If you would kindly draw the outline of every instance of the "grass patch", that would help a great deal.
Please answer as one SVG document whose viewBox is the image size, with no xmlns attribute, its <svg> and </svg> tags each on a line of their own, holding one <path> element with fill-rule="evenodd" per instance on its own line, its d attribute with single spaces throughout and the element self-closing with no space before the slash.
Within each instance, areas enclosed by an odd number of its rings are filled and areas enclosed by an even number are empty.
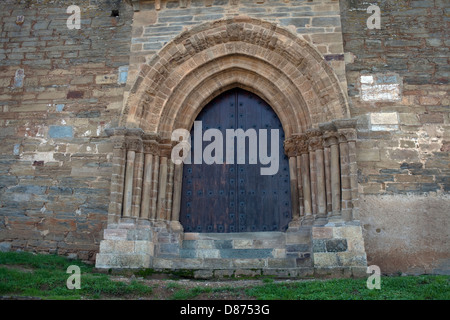
<svg viewBox="0 0 450 320">
<path fill-rule="evenodd" d="M 0 295 L 25 296 L 31 296 L 46 299 L 95 299 L 112 297 L 116 298 L 151 295 L 152 289 L 136 281 L 129 283 L 118 282 L 110 280 L 109 276 L 105 274 L 97 273 L 92 272 L 93 267 L 78 260 L 69 260 L 64 257 L 53 255 L 35 255 L 31 253 L 21 252 L 10 252 L 6 253 L 0 253 Z M 81 275 L 81 289 L 68 290 L 66 283 L 71 274 L 66 273 L 67 269 L 71 265 L 76 265 L 80 267 Z"/>
<path fill-rule="evenodd" d="M 95 272 L 92 265 L 85 264 L 78 260 L 69 260 L 62 256 L 36 254 L 21 252 L 0 253 L 0 296 L 28 296 L 46 299 L 68 300 L 73 299 L 134 299 L 143 297 L 154 298 L 162 294 L 164 298 L 178 300 L 201 299 L 232 299 L 237 298 L 271 300 L 429 300 L 433 299 L 450 300 L 450 276 L 431 276 L 381 277 L 381 290 L 369 290 L 366 286 L 366 279 L 343 279 L 291 281 L 280 282 L 270 278 L 262 278 L 259 285 L 245 288 L 239 285 L 238 279 L 232 285 L 224 287 L 204 286 L 199 286 L 189 289 L 183 288 L 183 283 L 173 279 L 168 280 L 167 284 L 159 287 L 152 288 L 136 280 L 130 281 L 113 281 L 109 274 Z M 81 273 L 81 290 L 69 290 L 66 285 L 67 280 L 71 274 L 65 273 L 70 265 L 76 265 L 80 267 Z M 144 271 L 142 275 L 150 276 L 156 271 L 149 269 Z M 177 278 L 186 275 L 185 271 L 173 275 Z"/>
<path fill-rule="evenodd" d="M 266 300 L 428 300 L 432 299 L 445 300 L 450 300 L 450 276 L 428 276 L 386 277 L 381 277 L 381 290 L 374 289 L 370 291 L 366 286 L 366 279 L 349 279 L 317 280 L 291 283 L 287 282 L 281 283 L 266 283 L 262 286 L 257 286 L 252 288 L 246 289 L 246 294 L 257 299 Z"/>
</svg>

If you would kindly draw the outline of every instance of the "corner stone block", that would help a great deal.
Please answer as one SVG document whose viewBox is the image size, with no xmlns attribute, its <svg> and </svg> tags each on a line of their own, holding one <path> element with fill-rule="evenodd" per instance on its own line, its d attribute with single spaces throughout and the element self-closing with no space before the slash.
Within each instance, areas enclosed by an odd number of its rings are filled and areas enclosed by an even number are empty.
<svg viewBox="0 0 450 320">
<path fill-rule="evenodd" d="M 367 266 L 367 261 L 366 254 L 362 254 L 358 255 L 352 252 L 339 252 L 338 251 L 337 256 L 339 263 L 339 265 L 344 266 L 355 266 L 362 267 Z"/>
<path fill-rule="evenodd" d="M 362 236 L 362 231 L 361 226 L 343 226 L 341 227 L 337 227 L 333 228 L 333 237 L 331 238 L 336 238 L 355 239 L 363 239 Z"/>
</svg>

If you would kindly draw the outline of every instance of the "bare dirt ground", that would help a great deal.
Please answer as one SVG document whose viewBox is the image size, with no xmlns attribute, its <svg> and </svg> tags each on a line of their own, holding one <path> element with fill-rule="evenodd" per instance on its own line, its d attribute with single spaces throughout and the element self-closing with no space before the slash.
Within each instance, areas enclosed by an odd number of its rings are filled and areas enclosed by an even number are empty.
<svg viewBox="0 0 450 320">
<path fill-rule="evenodd" d="M 146 279 L 130 277 L 116 276 L 111 276 L 111 280 L 129 283 L 133 280 L 137 280 L 142 283 L 152 288 L 153 292 L 151 296 L 143 298 L 141 299 L 150 299 L 163 300 L 172 299 L 177 292 L 184 291 L 188 291 L 192 289 L 212 289 L 211 292 L 201 293 L 189 299 L 198 300 L 254 300 L 254 298 L 246 295 L 245 290 L 247 288 L 264 284 L 263 280 L 226 280 L 222 281 L 218 280 L 193 280 L 183 279 L 179 280 L 161 279 Z M 225 290 L 213 290 L 222 288 Z"/>
</svg>

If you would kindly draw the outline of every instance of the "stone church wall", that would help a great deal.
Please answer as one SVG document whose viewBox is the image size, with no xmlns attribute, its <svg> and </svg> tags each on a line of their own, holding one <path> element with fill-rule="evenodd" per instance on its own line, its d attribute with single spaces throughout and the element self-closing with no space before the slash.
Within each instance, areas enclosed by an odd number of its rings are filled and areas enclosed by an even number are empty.
<svg viewBox="0 0 450 320">
<path fill-rule="evenodd" d="M 75 254 L 81 259 L 94 261 L 107 221 L 112 165 L 113 146 L 104 129 L 117 127 L 123 107 L 142 65 L 147 62 L 167 43 L 184 31 L 204 22 L 243 15 L 276 23 L 313 45 L 335 72 L 342 87 L 347 94 L 351 117 L 358 118 L 357 154 L 359 193 L 359 211 L 368 263 L 380 266 L 382 272 L 449 273 L 450 145 L 449 116 L 449 58 L 448 17 L 450 8 L 447 1 L 375 1 L 381 11 L 381 29 L 367 29 L 366 20 L 372 15 L 366 11 L 369 4 L 360 1 L 304 0 L 253 0 L 129 1 L 132 5 L 119 0 L 75 1 L 81 9 L 81 30 L 68 30 L 67 1 L 6 1 L 0 3 L 0 245 L 3 250 L 24 250 L 62 254 Z M 19 16 L 24 16 L 23 24 L 16 22 Z"/>
</svg>

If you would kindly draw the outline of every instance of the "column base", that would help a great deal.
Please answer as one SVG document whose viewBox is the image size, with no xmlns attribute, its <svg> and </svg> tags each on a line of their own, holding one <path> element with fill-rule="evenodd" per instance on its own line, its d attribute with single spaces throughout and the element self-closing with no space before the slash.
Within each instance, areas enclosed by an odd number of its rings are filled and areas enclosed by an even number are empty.
<svg viewBox="0 0 450 320">
<path fill-rule="evenodd" d="M 314 223 L 314 216 L 312 215 L 307 215 L 309 216 L 305 216 L 302 221 L 302 226 L 312 226 Z"/>
<path fill-rule="evenodd" d="M 121 218 L 119 223 L 110 225 L 104 231 L 104 239 L 100 243 L 100 251 L 96 257 L 96 268 L 129 268 L 133 269 L 138 268 L 147 268 L 151 267 L 154 253 L 153 233 L 149 221 L 142 221 L 131 218 Z"/>
<path fill-rule="evenodd" d="M 333 269 L 345 267 L 367 268 L 367 260 L 361 226 L 358 221 L 353 221 L 345 224 L 345 222 L 336 224 L 331 222 L 323 226 L 312 226 L 312 246 L 314 267 L 321 269 Z"/>
<path fill-rule="evenodd" d="M 322 226 L 327 224 L 328 222 L 328 221 L 327 217 L 323 216 L 319 216 L 321 217 L 316 217 L 316 219 L 314 221 L 313 225 L 316 226 Z"/>
<path fill-rule="evenodd" d="M 296 218 L 298 219 L 295 219 L 290 222 L 289 221 L 287 232 L 295 232 L 299 230 L 302 224 L 300 218 Z"/>
<path fill-rule="evenodd" d="M 338 212 L 333 212 L 328 218 L 328 222 L 335 223 L 340 223 L 344 222 L 344 220 L 340 211 Z"/>
</svg>

